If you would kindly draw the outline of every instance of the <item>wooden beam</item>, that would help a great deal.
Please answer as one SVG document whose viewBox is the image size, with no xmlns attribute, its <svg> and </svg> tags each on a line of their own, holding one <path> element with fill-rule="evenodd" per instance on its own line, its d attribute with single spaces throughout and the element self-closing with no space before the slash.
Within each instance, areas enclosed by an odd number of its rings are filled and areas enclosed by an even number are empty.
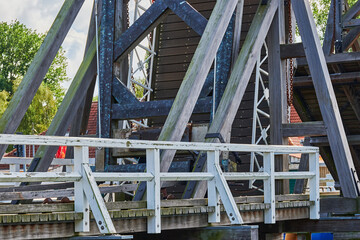
<svg viewBox="0 0 360 240">
<path fill-rule="evenodd" d="M 317 121 L 313 122 L 304 122 L 298 123 L 282 124 L 282 135 L 285 137 L 307 136 L 319 136 L 326 135 L 326 131 L 324 123 L 321 121 Z"/>
<path fill-rule="evenodd" d="M 304 193 L 307 183 L 308 179 L 296 179 L 294 189 L 294 193 L 296 194 L 300 194 Z M 301 154 L 301 157 L 299 166 L 298 171 L 308 171 L 309 169 L 309 154 Z M 310 146 L 310 138 L 308 137 L 307 136 L 304 140 L 303 146 Z"/>
<path fill-rule="evenodd" d="M 282 124 L 287 122 L 287 101 L 285 85 L 286 75 L 286 62 L 281 59 L 281 54 L 280 44 L 285 43 L 285 24 L 284 7 L 280 4 L 273 19 L 267 36 L 268 56 L 269 87 L 270 94 L 269 98 L 270 102 L 270 143 L 276 145 L 288 145 L 288 139 L 283 136 L 281 132 Z M 283 155 L 275 157 L 275 171 L 288 171 L 288 157 Z M 287 180 L 279 180 L 275 182 L 276 194 L 284 194 L 289 192 L 289 185 Z"/>
<path fill-rule="evenodd" d="M 56 114 L 47 131 L 46 135 L 51 136 L 64 136 L 66 132 L 68 127 L 73 119 L 77 110 L 81 103 L 81 99 L 84 98 L 91 83 L 92 78 L 96 73 L 96 43 L 94 38 L 88 50 L 85 55 L 84 59 L 79 68 L 63 100 Z M 47 171 L 50 164 L 57 150 L 57 147 L 44 146 L 40 146 L 36 153 L 35 157 L 30 166 L 30 168 L 34 171 L 40 172 Z"/>
<path fill-rule="evenodd" d="M 301 43 L 285 44 L 281 44 L 280 47 L 280 53 L 281 59 L 297 58 L 304 57 L 305 57 L 305 52 L 303 46 L 304 45 L 300 42 Z"/>
<path fill-rule="evenodd" d="M 360 60 L 360 52 L 348 52 L 350 53 L 345 52 L 343 53 L 332 54 L 328 56 L 325 56 L 326 63 L 329 64 L 336 64 L 354 62 L 359 62 Z M 299 58 L 298 57 L 297 62 L 298 67 L 303 67 L 308 65 L 307 60 L 306 58 Z"/>
<path fill-rule="evenodd" d="M 344 196 L 352 198 L 357 197 L 359 189 L 357 176 L 348 144 L 336 99 L 329 74 L 326 64 L 324 54 L 321 48 L 320 42 L 317 36 L 316 26 L 313 18 L 309 4 L 307 1 L 293 1 L 292 3 L 296 18 L 298 23 L 300 34 L 302 38 L 310 70 L 313 77 L 317 81 L 313 81 L 320 108 L 330 141 L 332 152 L 336 166 Z"/>
<path fill-rule="evenodd" d="M 354 18 L 355 18 L 360 15 L 360 1 L 358 1 L 343 15 L 342 20 L 343 22 L 347 22 Z"/>
<path fill-rule="evenodd" d="M 0 120 L 0 133 L 14 133 L 20 124 L 40 85 L 60 47 L 79 11 L 85 0 L 66 0 L 55 19 L 53 24 L 29 67 L 29 68 L 5 111 Z M 6 145 L 0 145 L 0 158 L 2 157 L 7 147 Z"/>
<path fill-rule="evenodd" d="M 92 78 L 92 82 L 88 90 L 86 97 L 82 101 L 81 105 L 80 105 L 75 117 L 71 124 L 69 136 L 76 136 L 85 135 L 87 130 L 88 120 L 89 119 L 92 102 L 95 87 L 96 79 L 96 74 Z M 91 42 L 94 37 L 96 32 L 95 21 L 95 3 L 94 1 L 92 12 L 90 19 L 90 23 L 85 47 L 85 54 L 90 46 Z M 73 147 L 67 147 L 66 154 L 65 158 L 74 158 L 74 151 Z M 97 3 L 101 6 L 102 0 Z"/>
<path fill-rule="evenodd" d="M 359 96 L 353 86 L 346 85 L 342 87 L 347 98 L 359 122 L 360 122 L 360 96 Z"/>
<path fill-rule="evenodd" d="M 329 144 L 328 137 L 327 137 L 323 136 L 325 137 L 311 137 L 310 144 L 316 146 L 329 146 Z M 348 135 L 347 138 L 348 143 L 351 145 L 360 145 L 360 135 Z"/>
<path fill-rule="evenodd" d="M 359 27 L 360 25 L 360 19 L 353 19 L 347 22 L 344 22 L 343 25 L 344 28 L 348 28 Z"/>
<path fill-rule="evenodd" d="M 235 64 L 235 63 L 240 51 L 241 37 L 242 20 L 243 16 L 244 4 L 244 0 L 239 0 L 238 4 L 237 5 L 235 14 L 236 14 L 234 31 L 234 35 L 232 51 L 232 65 Z"/>
<path fill-rule="evenodd" d="M 334 10 L 335 0 L 332 0 L 330 4 L 330 7 L 327 22 L 326 29 L 324 37 L 323 46 L 323 51 L 325 56 L 327 56 L 331 54 L 334 50 Z"/>
<path fill-rule="evenodd" d="M 356 82 L 360 81 L 360 72 L 349 72 L 347 73 L 336 73 L 330 74 L 331 81 L 333 85 L 340 85 L 352 83 L 356 83 Z M 300 76 L 298 77 L 294 77 L 294 82 L 293 80 L 294 87 L 312 87 L 313 85 L 313 81 L 311 76 Z"/>
<path fill-rule="evenodd" d="M 247 86 L 262 46 L 264 42 L 271 23 L 279 4 L 278 0 L 270 0 L 267 5 L 259 5 L 257 12 L 253 20 L 240 53 L 235 64 L 224 93 L 214 117 L 214 118 L 209 128 L 208 133 L 219 133 L 223 136 L 227 136 L 228 131 L 229 132 L 240 104 L 245 92 L 246 86 Z M 198 183 L 194 197 L 203 197 L 206 192 L 206 184 L 203 182 Z M 216 142 L 217 139 L 210 138 L 205 141 L 208 142 Z"/>
<path fill-rule="evenodd" d="M 229 0 L 227 1 L 217 1 L 201 39 L 184 78 L 165 123 L 158 140 L 161 141 L 179 141 L 182 136 L 193 111 L 198 98 L 222 40 L 225 32 L 235 9 L 238 0 Z M 161 152 L 161 172 L 167 172 L 170 166 L 176 151 L 167 150 Z M 138 192 L 134 199 L 138 200 L 142 199 L 142 196 L 145 191 L 142 185 L 142 191 L 138 191 Z"/>
<path fill-rule="evenodd" d="M 346 35 L 343 40 L 343 51 L 347 51 L 358 39 L 360 35 L 360 27 L 356 27 L 352 29 L 346 34 Z"/>
</svg>

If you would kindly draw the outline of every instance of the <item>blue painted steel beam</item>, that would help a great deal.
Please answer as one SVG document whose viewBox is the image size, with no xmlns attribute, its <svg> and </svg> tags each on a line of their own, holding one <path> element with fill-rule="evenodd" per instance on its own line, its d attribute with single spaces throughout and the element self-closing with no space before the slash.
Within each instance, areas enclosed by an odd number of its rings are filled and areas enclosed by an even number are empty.
<svg viewBox="0 0 360 240">
<path fill-rule="evenodd" d="M 100 106 L 99 110 L 101 114 L 100 115 L 100 121 L 98 121 L 98 133 L 99 137 L 106 138 L 110 138 L 111 132 L 111 121 L 112 93 L 113 57 L 114 50 L 115 10 L 115 0 L 108 0 L 106 1 L 102 1 L 102 12 L 103 14 L 101 24 L 100 38 L 99 59 L 99 100 Z M 109 165 L 111 157 L 110 153 L 110 149 L 105 149 L 105 166 Z"/>
<path fill-rule="evenodd" d="M 141 102 L 134 104 L 113 104 L 112 108 L 113 110 L 112 115 L 112 119 L 117 120 L 122 120 L 142 118 L 152 117 L 167 116 L 172 106 L 174 100 L 162 100 L 160 101 Z M 194 109 L 194 113 L 208 113 L 211 111 L 212 101 L 212 97 L 208 97 L 199 99 Z"/>
<path fill-rule="evenodd" d="M 138 105 L 136 104 L 140 104 L 140 102 L 130 91 L 122 82 L 115 78 L 113 79 L 112 92 L 113 96 L 118 103 L 119 104 L 133 104 L 136 109 Z"/>
</svg>

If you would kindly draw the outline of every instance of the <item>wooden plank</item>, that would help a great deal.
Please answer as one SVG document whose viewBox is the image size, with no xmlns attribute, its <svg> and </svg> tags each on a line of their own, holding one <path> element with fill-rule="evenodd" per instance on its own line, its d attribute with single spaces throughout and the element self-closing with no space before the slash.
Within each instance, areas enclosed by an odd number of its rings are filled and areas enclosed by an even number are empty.
<svg viewBox="0 0 360 240">
<path fill-rule="evenodd" d="M 285 137 L 306 136 L 317 136 L 326 135 L 326 131 L 324 123 L 321 121 L 316 121 L 312 122 L 304 122 L 298 123 L 282 124 L 282 135 Z"/>
<path fill-rule="evenodd" d="M 332 152 L 342 188 L 343 193 L 345 197 L 350 197 L 355 198 L 358 194 L 358 180 L 357 176 L 346 137 L 338 106 L 336 101 L 336 97 L 332 86 L 331 81 L 326 64 L 324 55 L 317 35 L 315 23 L 311 13 L 311 10 L 308 2 L 304 1 L 297 1 L 292 2 L 299 29 L 303 42 L 310 70 L 313 77 L 317 81 L 313 81 L 322 114 L 329 138 Z"/>
<path fill-rule="evenodd" d="M 225 91 L 210 127 L 207 133 L 219 133 L 223 136 L 226 136 L 232 125 L 244 94 L 257 59 L 273 18 L 278 7 L 278 2 L 272 0 L 266 5 L 260 5 L 255 16 L 238 58 L 234 66 Z M 194 196 L 202 198 L 206 192 L 206 185 L 201 181 L 197 186 Z M 218 141 L 215 139 L 207 139 L 206 142 L 213 142 Z"/>
<path fill-rule="evenodd" d="M 85 0 L 66 0 L 63 5 L 53 23 L 48 33 L 30 65 L 28 70 L 11 100 L 0 120 L 0 133 L 14 133 L 20 124 L 21 121 L 33 99 L 41 83 L 67 34 L 84 1 Z M 2 157 L 7 147 L 6 145 L 0 145 L 0 158 Z"/>
<path fill-rule="evenodd" d="M 10 192 L 2 192 L 0 196 L 0 201 L 19 200 L 31 199 L 46 198 L 55 198 L 70 197 L 74 196 L 74 189 L 67 189 L 63 190 L 59 189 L 53 190 L 44 190 L 46 189 L 38 191 L 32 190 L 34 191 L 14 192 L 16 191 Z M 126 184 L 119 186 L 99 187 L 100 191 L 102 194 L 113 193 L 124 192 L 135 191 L 137 188 L 137 184 Z M 41 185 L 30 185 L 32 186 L 27 186 L 30 187 L 35 188 L 38 186 L 43 186 Z"/>
</svg>

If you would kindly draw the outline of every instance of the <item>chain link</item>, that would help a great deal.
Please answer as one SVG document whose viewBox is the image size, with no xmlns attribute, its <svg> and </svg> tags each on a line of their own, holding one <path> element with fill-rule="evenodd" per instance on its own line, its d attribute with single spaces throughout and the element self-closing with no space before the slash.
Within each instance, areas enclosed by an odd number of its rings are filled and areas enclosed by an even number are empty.
<svg viewBox="0 0 360 240">
<path fill-rule="evenodd" d="M 290 58 L 289 63 L 289 74 L 287 71 L 286 76 L 286 89 L 287 103 L 289 107 L 290 107 L 293 101 L 293 79 L 294 75 L 293 60 L 294 59 Z M 289 44 L 292 44 L 293 42 L 292 22 L 291 5 L 291 0 L 288 0 L 288 16 L 289 36 Z"/>
</svg>

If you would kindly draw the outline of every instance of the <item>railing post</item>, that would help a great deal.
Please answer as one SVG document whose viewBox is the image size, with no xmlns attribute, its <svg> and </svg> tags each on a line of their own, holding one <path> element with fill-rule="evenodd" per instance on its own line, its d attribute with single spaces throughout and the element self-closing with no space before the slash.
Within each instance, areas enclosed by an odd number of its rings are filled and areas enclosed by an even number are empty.
<svg viewBox="0 0 360 240">
<path fill-rule="evenodd" d="M 316 175 L 309 179 L 310 197 L 310 201 L 315 203 L 310 205 L 310 219 L 319 219 L 320 217 L 320 203 L 319 182 L 319 153 L 317 152 L 315 153 L 310 153 L 309 156 L 309 171 L 315 174 Z"/>
<path fill-rule="evenodd" d="M 270 204 L 270 208 L 264 210 L 264 222 L 268 224 L 272 224 L 276 222 L 275 213 L 275 187 L 274 166 L 274 152 L 264 152 L 263 155 L 263 160 L 264 172 L 268 173 L 269 175 L 268 179 L 264 180 L 264 201 L 265 205 L 266 203 Z"/>
<path fill-rule="evenodd" d="M 150 173 L 154 176 L 152 180 L 147 182 L 147 208 L 155 211 L 154 216 L 149 216 L 147 220 L 148 233 L 161 233 L 161 217 L 160 194 L 160 189 L 161 185 L 160 180 L 160 153 L 159 149 L 146 149 L 146 164 L 147 172 Z"/>
<path fill-rule="evenodd" d="M 84 192 L 84 182 L 85 180 L 82 165 L 84 163 L 89 163 L 88 154 L 88 147 L 74 147 L 74 171 L 78 173 L 83 176 L 79 182 L 75 182 L 74 185 L 75 207 L 75 212 L 79 212 L 83 213 L 83 220 L 75 220 L 75 232 L 90 232 L 90 219 L 89 202 L 88 202 Z"/>
<path fill-rule="evenodd" d="M 218 191 L 216 188 L 216 183 L 215 176 L 213 179 L 208 181 L 208 206 L 210 207 L 214 207 L 215 211 L 211 213 L 208 214 L 208 221 L 209 223 L 213 223 L 220 222 L 220 196 Z M 216 173 L 215 161 L 219 161 L 219 151 L 208 151 L 207 154 L 207 169 L 208 173 L 215 175 Z"/>
</svg>

